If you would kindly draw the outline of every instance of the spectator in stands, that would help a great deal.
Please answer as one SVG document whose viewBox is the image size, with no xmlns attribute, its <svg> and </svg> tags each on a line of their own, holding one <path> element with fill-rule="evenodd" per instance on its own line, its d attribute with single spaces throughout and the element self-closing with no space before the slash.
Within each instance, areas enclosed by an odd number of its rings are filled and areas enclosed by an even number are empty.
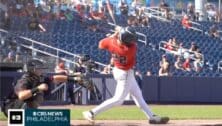
<svg viewBox="0 0 222 126">
<path fill-rule="evenodd" d="M 57 73 L 67 75 L 68 75 L 69 71 L 66 69 L 65 68 L 64 62 L 60 62 L 57 66 L 56 64 L 55 73 Z"/>
<path fill-rule="evenodd" d="M 196 59 L 203 59 L 203 56 L 199 48 L 196 48 L 198 49 L 194 52 L 195 58 Z"/>
<path fill-rule="evenodd" d="M 198 48 L 198 46 L 193 42 L 192 41 L 191 46 L 189 50 L 191 52 L 195 52 Z"/>
<path fill-rule="evenodd" d="M 184 59 L 189 58 L 189 53 L 187 49 L 183 47 L 183 43 L 180 43 L 179 47 L 177 53 L 178 51 L 178 55 L 184 58 Z"/>
<path fill-rule="evenodd" d="M 209 36 L 215 37 L 218 38 L 220 37 L 217 26 L 216 25 L 212 25 L 209 29 L 209 33 L 208 31 Z"/>
<path fill-rule="evenodd" d="M 187 8 L 187 14 L 190 18 L 191 20 L 195 20 L 195 8 L 193 4 L 192 3 L 188 3 Z"/>
<path fill-rule="evenodd" d="M 141 8 L 139 12 L 138 14 L 137 12 L 136 19 L 138 23 L 138 25 L 139 25 L 143 27 L 147 27 L 149 22 L 149 19 L 147 15 L 146 17 L 146 14 L 144 12 L 144 8 Z"/>
<path fill-rule="evenodd" d="M 214 5 L 211 3 L 207 3 L 205 6 L 208 18 L 209 21 L 216 21 L 218 17 L 218 16 L 215 5 Z"/>
<path fill-rule="evenodd" d="M 66 19 L 65 12 L 62 10 L 61 9 L 59 16 L 60 21 L 61 20 L 65 20 Z"/>
<path fill-rule="evenodd" d="M 172 39 L 168 39 L 170 40 L 163 46 L 168 50 L 171 51 L 175 48 L 173 48 L 173 44 L 172 41 L 173 43 Z"/>
<path fill-rule="evenodd" d="M 20 52 L 16 52 L 15 58 L 15 62 L 18 63 L 22 63 L 23 62 L 23 58 Z"/>
<path fill-rule="evenodd" d="M 183 64 L 183 69 L 186 71 L 191 71 L 191 68 L 190 59 L 189 58 L 185 59 L 185 62 Z"/>
<path fill-rule="evenodd" d="M 122 15 L 126 15 L 127 17 L 128 13 L 128 6 L 126 2 L 124 1 L 126 0 L 120 0 L 119 7 L 120 11 Z"/>
<path fill-rule="evenodd" d="M 29 23 L 28 22 L 28 27 L 31 31 L 35 31 L 46 32 L 46 29 L 44 28 L 42 24 L 40 24 L 38 20 L 37 19 L 37 18 L 32 17 Z"/>
<path fill-rule="evenodd" d="M 187 58 L 195 59 L 195 52 L 197 51 L 198 47 L 193 41 L 191 44 L 191 46 L 189 50 L 190 51 L 186 53 L 189 53 L 187 55 L 189 56 L 184 58 L 186 59 Z"/>
<path fill-rule="evenodd" d="M 92 19 L 102 21 L 102 20 L 105 21 L 106 19 L 105 12 L 105 8 L 101 7 L 98 9 L 94 9 L 96 8 L 91 7 L 90 12 L 90 16 Z"/>
<path fill-rule="evenodd" d="M 65 12 L 65 14 L 64 14 L 66 18 L 68 21 L 72 21 L 74 18 L 72 13 L 68 8 Z"/>
<path fill-rule="evenodd" d="M 127 22 L 128 26 L 133 27 L 133 26 L 137 26 L 138 24 L 137 25 L 137 20 L 135 16 L 129 16 L 127 20 Z"/>
<path fill-rule="evenodd" d="M 194 63 L 194 70 L 197 72 L 201 71 L 203 67 L 204 64 L 203 59 L 203 55 L 200 50 L 201 49 L 197 49 L 194 53 L 194 60 L 195 58 Z"/>
<path fill-rule="evenodd" d="M 13 52 L 9 52 L 7 57 L 2 61 L 4 62 L 11 63 L 15 62 L 15 60 Z"/>
<path fill-rule="evenodd" d="M 59 19 L 60 11 L 60 7 L 59 9 L 60 4 L 57 2 L 56 2 L 51 5 L 52 7 L 52 13 L 53 17 Z"/>
<path fill-rule="evenodd" d="M 146 73 L 146 76 L 152 76 L 152 73 L 149 69 Z"/>
<path fill-rule="evenodd" d="M 89 30 L 93 32 L 100 32 L 100 30 L 97 25 L 97 22 L 95 21 L 90 21 L 88 24 L 88 28 L 87 26 L 88 30 Z"/>
<path fill-rule="evenodd" d="M 170 65 L 165 54 L 164 56 L 163 54 L 162 59 L 160 63 L 159 76 L 169 76 L 170 74 L 170 70 L 169 72 L 170 68 Z"/>
<path fill-rule="evenodd" d="M 194 69 L 196 72 L 201 72 L 203 69 L 204 68 L 204 63 L 202 59 L 198 59 L 193 62 L 193 65 L 194 65 Z M 212 67 L 212 66 L 211 67 Z M 213 68 L 212 68 L 213 69 Z"/>
<path fill-rule="evenodd" d="M 169 5 L 164 1 L 166 0 L 162 0 L 160 3 L 159 7 L 162 12 L 162 16 L 168 19 L 170 19 L 170 13 L 169 15 L 170 10 Z"/>
<path fill-rule="evenodd" d="M 85 21 L 87 19 L 91 19 L 90 14 L 90 12 L 91 6 L 86 5 L 82 4 L 78 4 L 76 7 L 78 13 L 80 17 L 81 22 L 82 21 Z"/>
<path fill-rule="evenodd" d="M 191 25 L 190 20 L 188 16 L 186 15 L 184 15 L 181 22 L 183 27 L 187 29 L 190 29 L 188 28 L 192 27 L 192 23 Z"/>
<path fill-rule="evenodd" d="M 149 18 L 146 16 L 141 16 L 141 19 L 140 17 L 139 21 L 142 27 L 146 27 L 149 26 Z"/>
<path fill-rule="evenodd" d="M 172 42 L 173 50 L 176 51 L 177 51 L 179 47 L 178 48 L 178 44 L 176 38 L 177 37 L 173 37 Z"/>
<path fill-rule="evenodd" d="M 181 58 L 182 57 L 178 56 L 175 63 L 174 62 L 174 67 L 177 69 L 183 70 L 183 64 L 181 60 Z"/>
<path fill-rule="evenodd" d="M 141 6 L 140 5 L 140 1 L 138 0 L 133 0 L 133 2 L 132 2 L 130 7 L 129 5 L 129 16 L 136 16 L 137 12 L 138 13 Z"/>
<path fill-rule="evenodd" d="M 203 63 L 202 59 L 197 59 L 193 62 L 194 68 L 194 69 L 196 72 L 200 72 L 203 68 L 204 63 Z"/>
</svg>

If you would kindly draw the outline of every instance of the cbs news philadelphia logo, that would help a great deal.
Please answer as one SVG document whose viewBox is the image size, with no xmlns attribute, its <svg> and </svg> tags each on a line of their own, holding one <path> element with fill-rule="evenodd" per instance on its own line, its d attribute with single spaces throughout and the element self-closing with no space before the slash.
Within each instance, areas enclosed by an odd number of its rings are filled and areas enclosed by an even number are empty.
<svg viewBox="0 0 222 126">
<path fill-rule="evenodd" d="M 51 126 L 55 125 L 60 126 L 70 126 L 70 110 L 66 109 L 24 109 L 9 109 L 8 114 L 8 126 L 40 126 L 38 125 L 45 126 Z"/>
</svg>

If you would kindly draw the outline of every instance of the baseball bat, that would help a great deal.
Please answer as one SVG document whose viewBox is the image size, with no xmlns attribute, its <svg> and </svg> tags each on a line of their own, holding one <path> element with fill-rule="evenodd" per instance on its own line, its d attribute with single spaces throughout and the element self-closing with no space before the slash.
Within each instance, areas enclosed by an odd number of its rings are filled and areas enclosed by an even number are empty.
<svg viewBox="0 0 222 126">
<path fill-rule="evenodd" d="M 106 0 L 107 6 L 108 11 L 111 17 L 114 24 L 116 24 L 116 22 L 115 17 L 110 4 L 110 0 Z"/>
</svg>

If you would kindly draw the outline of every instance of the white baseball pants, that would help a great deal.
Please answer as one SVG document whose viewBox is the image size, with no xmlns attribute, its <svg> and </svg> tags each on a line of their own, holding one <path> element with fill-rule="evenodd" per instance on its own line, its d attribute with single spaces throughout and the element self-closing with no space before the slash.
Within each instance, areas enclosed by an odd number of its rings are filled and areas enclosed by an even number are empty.
<svg viewBox="0 0 222 126">
<path fill-rule="evenodd" d="M 93 112 L 95 116 L 100 113 L 105 111 L 117 105 L 121 105 L 123 102 L 128 93 L 131 95 L 134 101 L 139 108 L 144 112 L 148 119 L 153 117 L 154 114 L 151 111 L 149 107 L 146 103 L 143 98 L 142 93 L 135 79 L 134 72 L 135 71 L 131 70 L 126 71 L 116 68 L 113 69 L 113 74 L 114 78 L 117 82 L 117 84 L 114 96 L 111 98 L 105 101 L 98 106 L 91 110 Z"/>
</svg>

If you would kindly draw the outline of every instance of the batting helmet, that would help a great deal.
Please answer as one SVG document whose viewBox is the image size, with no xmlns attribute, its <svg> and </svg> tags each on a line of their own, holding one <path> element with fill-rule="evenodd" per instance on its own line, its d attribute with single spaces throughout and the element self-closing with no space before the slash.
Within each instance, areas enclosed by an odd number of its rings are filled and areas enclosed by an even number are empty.
<svg viewBox="0 0 222 126">
<path fill-rule="evenodd" d="M 121 28 L 120 32 L 119 33 L 119 39 L 121 42 L 122 43 L 126 45 L 131 45 L 129 44 L 133 43 L 137 41 L 137 36 L 135 30 L 134 30 L 130 27 L 124 27 L 126 28 Z"/>
<path fill-rule="evenodd" d="M 31 72 L 35 70 L 36 69 L 46 69 L 46 67 L 44 65 L 43 61 L 42 61 L 38 59 L 32 59 L 28 61 L 27 64 L 27 71 Z"/>
</svg>

